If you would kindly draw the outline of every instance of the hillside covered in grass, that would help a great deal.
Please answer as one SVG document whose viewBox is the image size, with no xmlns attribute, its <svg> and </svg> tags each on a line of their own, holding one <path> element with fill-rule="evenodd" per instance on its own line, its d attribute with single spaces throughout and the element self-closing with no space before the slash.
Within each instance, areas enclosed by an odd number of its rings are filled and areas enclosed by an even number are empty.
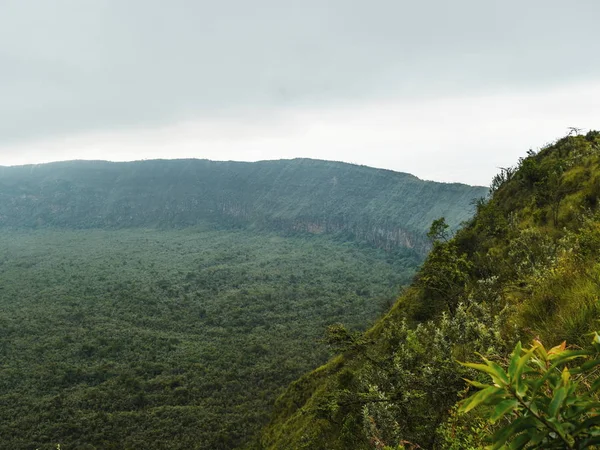
<svg viewBox="0 0 600 450">
<path fill-rule="evenodd" d="M 476 352 L 503 366 L 507 365 L 510 351 L 518 341 L 529 342 L 536 338 L 550 346 L 566 342 L 576 348 L 587 343 L 589 333 L 597 329 L 600 316 L 600 132 L 590 132 L 586 135 L 568 136 L 537 152 L 531 152 L 514 167 L 503 171 L 493 180 L 491 199 L 477 203 L 477 214 L 450 240 L 442 225 L 431 231 L 436 243 L 411 286 L 406 289 L 389 313 L 365 333 L 356 333 L 339 326 L 330 329 L 330 345 L 340 353 L 325 365 L 295 381 L 277 401 L 273 418 L 256 447 L 267 449 L 315 449 L 427 448 L 453 449 L 482 448 L 488 436 L 503 423 L 488 422 L 490 411 L 476 412 L 466 416 L 457 413 L 457 402 L 472 393 L 463 378 L 477 379 L 477 374 L 458 363 L 476 359 Z"/>
</svg>

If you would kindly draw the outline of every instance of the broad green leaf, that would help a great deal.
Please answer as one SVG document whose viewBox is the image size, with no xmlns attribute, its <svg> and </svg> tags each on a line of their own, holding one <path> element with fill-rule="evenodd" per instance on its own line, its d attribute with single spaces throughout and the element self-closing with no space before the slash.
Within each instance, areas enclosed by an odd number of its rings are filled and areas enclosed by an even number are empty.
<svg viewBox="0 0 600 450">
<path fill-rule="evenodd" d="M 530 432 L 531 437 L 530 441 L 530 445 L 534 446 L 538 444 L 544 440 L 544 438 L 546 438 L 548 434 L 548 429 L 546 428 L 542 428 L 544 429 L 537 430 L 534 432 Z"/>
<path fill-rule="evenodd" d="M 587 412 L 596 410 L 600 409 L 600 402 L 590 400 L 589 398 L 576 398 L 574 402 L 571 403 L 571 406 L 574 407 L 584 410 L 583 412 Z"/>
<path fill-rule="evenodd" d="M 539 408 L 536 401 L 531 401 L 529 405 L 529 407 L 534 414 L 539 414 Z"/>
<path fill-rule="evenodd" d="M 543 386 L 546 381 L 550 379 L 551 380 L 556 377 L 556 371 L 557 367 L 561 365 L 562 361 L 555 361 L 549 369 L 545 373 L 541 378 L 535 381 L 535 387 L 531 395 L 535 395 L 539 389 Z M 571 356 L 568 358 L 573 359 L 580 356 Z M 556 385 L 553 381 L 551 384 Z"/>
<path fill-rule="evenodd" d="M 487 388 L 480 391 L 468 398 L 463 401 L 459 409 L 460 412 L 465 413 L 467 412 L 496 395 L 504 393 L 504 390 L 495 386 L 491 386 Z"/>
<path fill-rule="evenodd" d="M 513 439 L 508 447 L 511 450 L 519 450 L 525 447 L 526 444 L 531 440 L 531 436 L 527 433 L 523 433 L 519 435 L 514 439 Z"/>
<path fill-rule="evenodd" d="M 506 448 L 504 444 L 504 443 L 497 442 L 493 444 L 486 447 L 484 448 L 487 450 L 500 450 Z"/>
<path fill-rule="evenodd" d="M 511 381 L 513 381 L 516 379 L 515 375 L 517 364 L 520 358 L 520 356 L 522 352 L 522 345 L 520 341 L 519 341 L 515 347 L 512 354 L 511 359 L 508 370 L 508 374 Z"/>
<path fill-rule="evenodd" d="M 533 347 L 538 354 L 545 360 L 549 359 L 548 358 L 548 355 L 546 350 L 542 343 L 538 339 L 534 339 L 533 343 Z"/>
<path fill-rule="evenodd" d="M 496 407 L 490 418 L 491 422 L 495 422 L 505 415 L 505 414 L 514 410 L 518 405 L 518 401 L 515 399 L 508 399 L 502 401 L 496 405 Z"/>
<path fill-rule="evenodd" d="M 500 386 L 504 386 L 509 384 L 508 379 L 506 375 L 500 367 L 496 365 L 498 367 L 493 367 L 487 364 L 473 363 L 459 363 L 466 367 L 472 368 L 489 374 L 496 385 Z"/>
<path fill-rule="evenodd" d="M 524 384 L 521 380 L 517 380 L 516 388 L 516 392 L 518 396 L 518 397 L 523 398 L 527 392 L 529 387 L 525 382 Z"/>
<path fill-rule="evenodd" d="M 506 443 L 508 439 L 522 431 L 536 427 L 537 423 L 536 419 L 534 417 L 530 416 L 525 417 L 521 416 L 516 419 L 507 426 L 499 430 L 493 437 L 494 445 L 493 449 L 498 449 L 502 447 Z"/>
<path fill-rule="evenodd" d="M 590 352 L 586 350 L 567 350 L 555 355 L 550 358 L 554 364 L 563 364 L 574 359 L 590 355 Z"/>
<path fill-rule="evenodd" d="M 552 424 L 556 432 L 564 439 L 570 442 L 570 441 L 574 441 L 574 438 L 568 434 L 566 430 L 564 429 L 563 425 L 559 420 L 554 417 L 546 418 L 547 422 L 548 422 Z"/>
<path fill-rule="evenodd" d="M 520 396 L 524 395 L 527 389 L 521 382 L 521 378 L 527 363 L 533 355 L 535 348 L 531 348 L 533 349 L 528 350 L 524 355 L 519 358 L 515 365 L 513 377 L 511 377 L 511 381 L 517 385 L 517 390 Z"/>
<path fill-rule="evenodd" d="M 554 393 L 554 395 L 548 409 L 548 415 L 551 417 L 557 417 L 561 406 L 566 396 L 567 391 L 565 387 L 559 387 Z"/>
<path fill-rule="evenodd" d="M 496 363 L 487 359 L 485 357 L 483 358 L 486 363 L 497 375 L 505 384 L 509 384 L 509 379 L 504 370 Z"/>
<path fill-rule="evenodd" d="M 474 380 L 470 380 L 465 378 L 462 379 L 465 381 L 469 384 L 480 389 L 484 389 L 488 387 L 490 387 L 490 385 L 479 382 Z"/>
<path fill-rule="evenodd" d="M 546 371 L 547 369 L 547 365 L 546 361 L 548 360 L 542 360 L 536 357 L 535 358 L 531 358 L 531 360 L 529 360 L 542 371 Z"/>
</svg>

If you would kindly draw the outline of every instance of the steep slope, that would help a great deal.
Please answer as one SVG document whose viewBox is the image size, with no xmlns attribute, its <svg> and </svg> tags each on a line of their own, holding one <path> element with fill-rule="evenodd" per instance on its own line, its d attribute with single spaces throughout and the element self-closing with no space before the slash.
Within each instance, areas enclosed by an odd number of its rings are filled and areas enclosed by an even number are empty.
<svg viewBox="0 0 600 450">
<path fill-rule="evenodd" d="M 349 164 L 305 159 L 250 163 L 191 160 L 161 160 L 126 163 L 88 162 L 79 161 L 30 166 L 0 168 L 0 227 L 27 227 L 110 228 L 144 226 L 179 227 L 194 225 L 204 220 L 211 220 L 221 225 L 251 227 L 289 232 L 342 233 L 353 239 L 368 242 L 382 248 L 410 247 L 424 254 L 428 248 L 424 233 L 432 220 L 444 215 L 453 228 L 471 216 L 473 199 L 486 195 L 487 188 L 423 181 L 411 175 Z"/>
<path fill-rule="evenodd" d="M 476 351 L 498 362 L 504 362 L 517 339 L 528 341 L 537 336 L 550 346 L 565 340 L 572 344 L 581 344 L 585 334 L 594 329 L 600 316 L 600 210 L 600 132 L 591 132 L 586 135 L 565 137 L 536 154 L 532 151 L 514 168 L 502 171 L 493 181 L 493 197 L 488 201 L 478 203 L 476 216 L 448 242 L 441 236 L 413 282 L 388 314 L 363 336 L 338 328 L 331 330 L 331 343 L 342 352 L 324 366 L 294 382 L 278 400 L 271 424 L 264 430 L 259 447 L 270 449 L 361 449 L 405 446 L 409 448 L 479 448 L 494 425 L 476 416 L 466 418 L 456 413 L 455 402 L 466 395 L 464 378 L 477 376 L 456 362 L 474 359 Z"/>
</svg>

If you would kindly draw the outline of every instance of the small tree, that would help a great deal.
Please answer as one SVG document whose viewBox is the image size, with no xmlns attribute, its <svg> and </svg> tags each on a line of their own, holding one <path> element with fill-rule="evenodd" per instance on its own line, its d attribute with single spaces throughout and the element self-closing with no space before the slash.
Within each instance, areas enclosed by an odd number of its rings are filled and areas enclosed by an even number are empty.
<svg viewBox="0 0 600 450">
<path fill-rule="evenodd" d="M 427 234 L 428 237 L 433 243 L 440 240 L 447 241 L 449 236 L 448 230 L 449 226 L 446 222 L 444 217 L 434 220 Z"/>
</svg>

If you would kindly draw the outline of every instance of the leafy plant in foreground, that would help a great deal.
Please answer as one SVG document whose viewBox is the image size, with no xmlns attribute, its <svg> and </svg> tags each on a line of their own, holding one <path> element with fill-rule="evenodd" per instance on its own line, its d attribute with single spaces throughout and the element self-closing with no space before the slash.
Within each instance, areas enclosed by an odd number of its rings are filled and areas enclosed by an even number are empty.
<svg viewBox="0 0 600 450">
<path fill-rule="evenodd" d="M 493 422 L 502 420 L 503 426 L 492 436 L 492 449 L 542 448 L 547 449 L 578 449 L 593 448 L 600 443 L 600 405 L 595 394 L 600 388 L 599 366 L 600 362 L 600 336 L 595 332 L 592 348 L 581 350 L 567 350 L 565 342 L 547 351 L 539 340 L 535 340 L 531 348 L 524 350 L 519 342 L 513 351 L 507 371 L 496 363 L 483 357 L 485 364 L 467 363 L 463 365 L 485 373 L 491 378 L 493 384 L 484 384 L 476 381 L 466 380 L 481 390 L 464 400 L 460 407 L 461 412 L 467 412 L 480 405 L 489 405 L 491 412 L 489 419 Z"/>
</svg>

